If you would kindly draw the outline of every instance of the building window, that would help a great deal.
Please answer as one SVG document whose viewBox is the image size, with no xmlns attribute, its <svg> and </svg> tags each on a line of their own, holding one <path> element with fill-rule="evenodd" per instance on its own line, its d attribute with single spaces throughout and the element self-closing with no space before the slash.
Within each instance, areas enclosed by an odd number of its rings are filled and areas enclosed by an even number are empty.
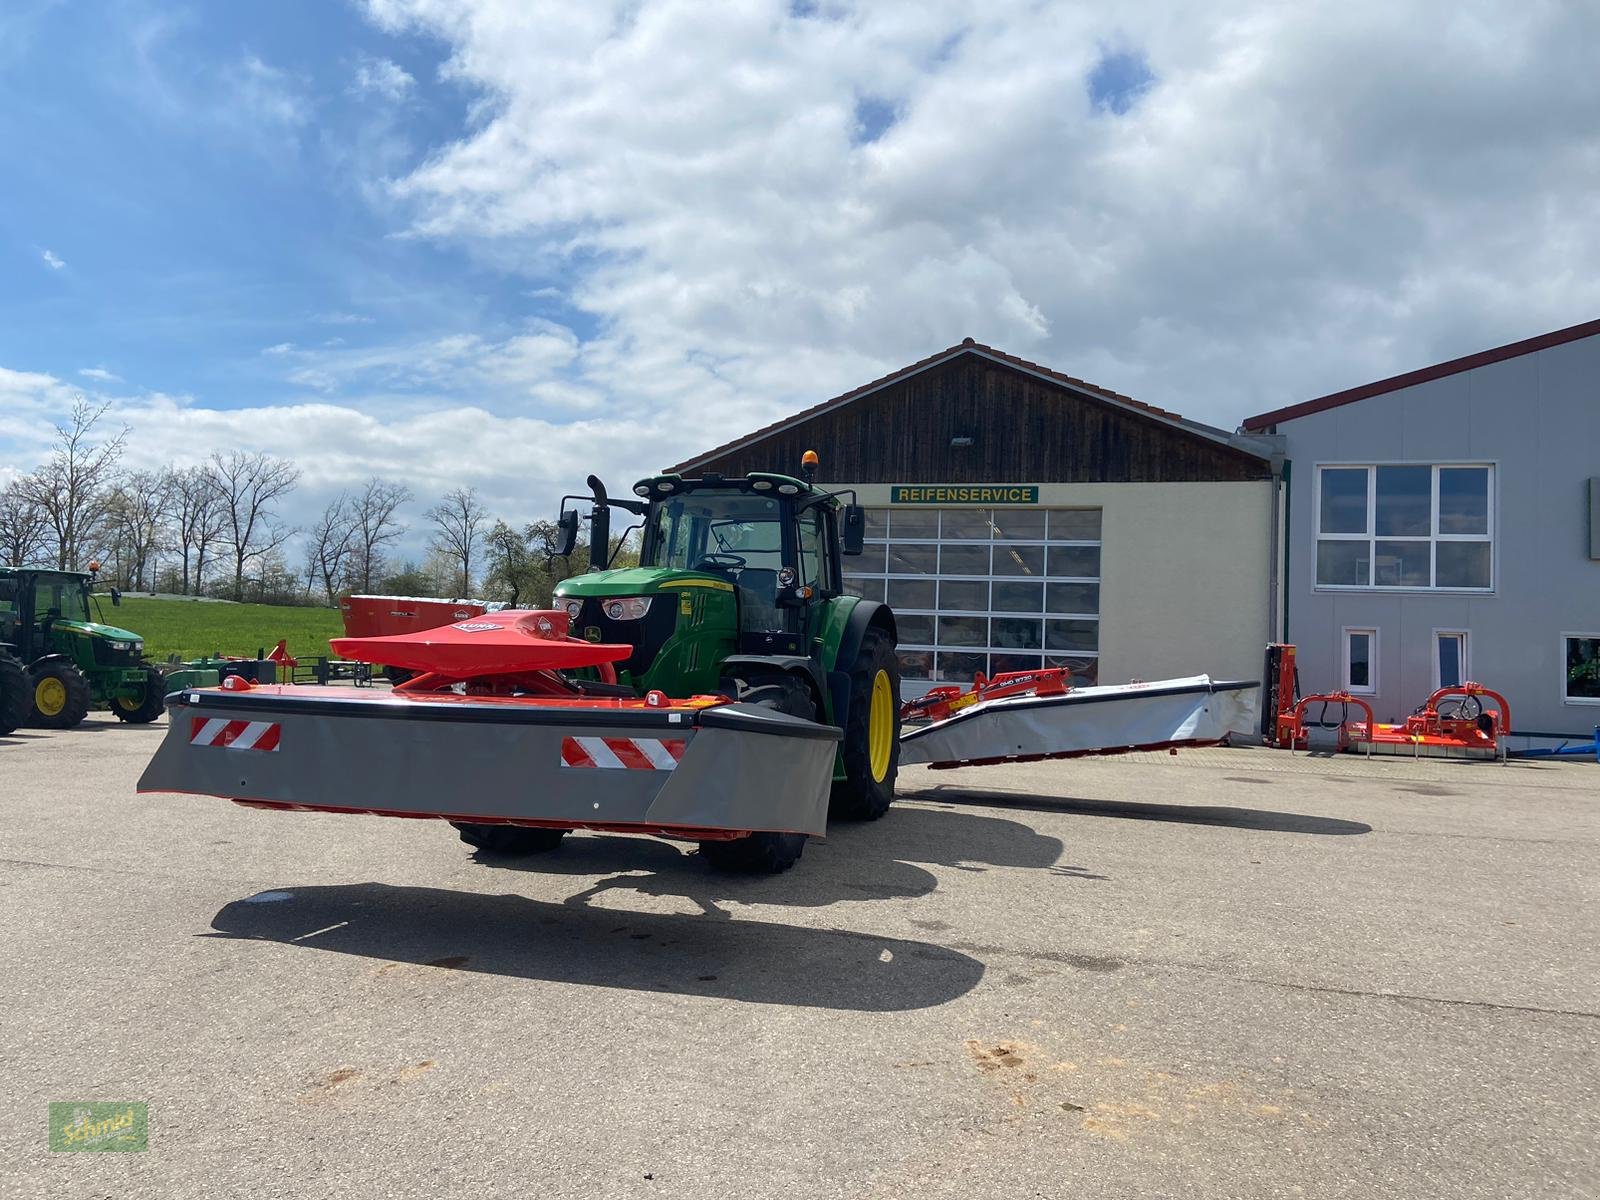
<svg viewBox="0 0 1600 1200">
<path fill-rule="evenodd" d="M 1434 688 L 1457 687 L 1468 680 L 1468 636 L 1466 631 L 1435 630 L 1434 635 L 1435 643 L 1434 666 Z"/>
<path fill-rule="evenodd" d="M 922 507 L 868 510 L 863 555 L 845 560 L 845 587 L 849 593 L 888 602 L 897 616 L 902 677 L 910 683 L 969 683 L 979 671 L 987 675 L 1046 667 L 1067 667 L 1078 685 L 1097 682 L 1101 542 L 1100 509 L 943 509 Z"/>
<path fill-rule="evenodd" d="M 1368 629 L 1345 628 L 1343 632 L 1343 687 L 1352 694 L 1375 694 L 1377 690 L 1377 629 Z"/>
<path fill-rule="evenodd" d="M 1569 703 L 1600 704 L 1600 634 L 1564 634 L 1564 700 Z"/>
<path fill-rule="evenodd" d="M 1318 587 L 1490 591 L 1493 585 L 1492 466 L 1402 464 L 1318 467 L 1316 497 L 1316 583 Z"/>
</svg>

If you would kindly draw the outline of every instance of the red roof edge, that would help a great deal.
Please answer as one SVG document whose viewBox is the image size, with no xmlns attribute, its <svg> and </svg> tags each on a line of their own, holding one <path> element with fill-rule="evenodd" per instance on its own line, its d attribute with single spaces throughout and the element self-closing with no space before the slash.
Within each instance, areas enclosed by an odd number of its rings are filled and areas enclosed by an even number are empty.
<svg viewBox="0 0 1600 1200">
<path fill-rule="evenodd" d="M 1259 432 L 1272 425 L 1321 412 L 1369 398 L 1600 334 L 1600 319 L 1598 319 L 1374 382 L 1309 400 L 1245 419 L 1241 428 L 1250 432 Z"/>
</svg>

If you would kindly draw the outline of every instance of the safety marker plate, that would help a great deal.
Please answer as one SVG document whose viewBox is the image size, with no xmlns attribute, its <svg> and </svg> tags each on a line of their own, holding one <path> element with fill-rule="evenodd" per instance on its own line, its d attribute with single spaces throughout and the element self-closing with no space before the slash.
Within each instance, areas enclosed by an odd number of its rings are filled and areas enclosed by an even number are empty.
<svg viewBox="0 0 1600 1200">
<path fill-rule="evenodd" d="M 562 763 L 564 767 L 610 769 L 656 770 L 672 771 L 684 753 L 687 740 L 616 737 L 565 737 L 562 743 Z"/>
<path fill-rule="evenodd" d="M 191 745 L 215 747 L 243 751 L 277 752 L 280 746 L 281 726 L 277 723 L 250 721 L 229 721 L 211 718 L 191 718 Z"/>
</svg>

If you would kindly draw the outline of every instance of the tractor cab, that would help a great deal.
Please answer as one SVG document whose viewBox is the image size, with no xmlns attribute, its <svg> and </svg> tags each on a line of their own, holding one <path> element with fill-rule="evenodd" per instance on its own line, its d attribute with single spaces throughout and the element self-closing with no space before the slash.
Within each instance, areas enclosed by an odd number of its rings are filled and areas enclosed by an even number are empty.
<svg viewBox="0 0 1600 1200">
<path fill-rule="evenodd" d="M 841 554 L 860 553 L 861 509 L 811 481 L 809 462 L 804 477 L 758 472 L 737 479 L 709 473 L 696 478 L 667 473 L 641 480 L 633 488 L 635 499 L 609 498 L 601 482 L 591 476 L 590 573 L 565 580 L 556 588 L 556 603 L 568 612 L 575 634 L 591 640 L 634 645 L 636 653 L 618 667 L 634 687 L 658 687 L 676 696 L 717 690 L 725 677 L 724 665 L 741 656 L 811 660 L 844 591 Z M 642 533 L 639 567 L 611 571 L 610 509 L 629 513 Z M 561 520 L 568 552 L 575 542 L 581 517 L 576 509 L 564 509 Z"/>
</svg>

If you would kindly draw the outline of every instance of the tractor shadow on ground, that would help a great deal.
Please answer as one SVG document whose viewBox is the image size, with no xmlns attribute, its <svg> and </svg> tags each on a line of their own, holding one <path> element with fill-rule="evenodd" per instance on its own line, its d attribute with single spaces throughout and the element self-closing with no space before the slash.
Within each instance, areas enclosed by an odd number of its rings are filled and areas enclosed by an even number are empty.
<svg viewBox="0 0 1600 1200">
<path fill-rule="evenodd" d="M 1247 808 L 1099 800 L 1068 797 L 1041 797 L 1018 793 L 977 790 L 947 785 L 939 785 L 912 793 L 907 799 L 955 805 L 1104 817 L 1134 820 L 1216 826 L 1258 831 L 1338 836 L 1360 835 L 1372 832 L 1372 826 L 1363 822 L 1307 814 Z"/>
<path fill-rule="evenodd" d="M 568 906 L 584 907 L 606 892 L 629 892 L 648 897 L 684 897 L 697 904 L 708 918 L 732 918 L 726 904 L 819 907 L 843 902 L 912 899 L 935 891 L 939 878 L 919 864 L 932 864 L 974 873 L 1001 866 L 1075 874 L 1054 869 L 1064 843 L 1014 820 L 960 812 L 896 806 L 879 822 L 834 824 L 825 840 L 812 840 L 795 868 L 779 876 L 742 876 L 716 872 L 691 848 L 651 838 L 623 836 L 568 836 L 555 852 L 519 857 L 503 857 L 474 852 L 473 861 L 487 868 L 552 876 L 604 877 L 566 899 Z"/>
<path fill-rule="evenodd" d="M 369 958 L 389 964 L 378 970 L 458 969 L 524 979 L 782 1005 L 876 1012 L 908 1011 L 946 1003 L 972 990 L 985 973 L 984 963 L 966 954 L 920 941 L 759 921 L 708 920 L 701 916 L 611 911 L 504 895 L 362 883 L 336 886 L 286 886 L 227 904 L 213 919 L 211 937 L 266 941 Z"/>
</svg>

